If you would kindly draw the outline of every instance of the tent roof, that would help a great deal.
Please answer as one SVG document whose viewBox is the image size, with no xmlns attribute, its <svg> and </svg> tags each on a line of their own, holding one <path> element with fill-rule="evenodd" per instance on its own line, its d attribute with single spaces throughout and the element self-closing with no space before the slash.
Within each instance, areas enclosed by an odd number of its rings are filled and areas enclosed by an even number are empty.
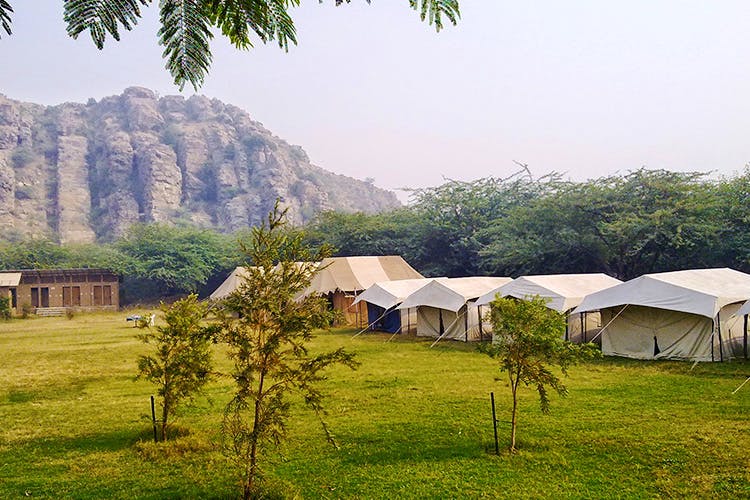
<svg viewBox="0 0 750 500">
<path fill-rule="evenodd" d="M 511 278 L 503 277 L 466 277 L 462 278 L 437 278 L 413 293 L 406 298 L 398 308 L 402 309 L 419 306 L 429 306 L 448 310 L 456 312 L 470 300 L 475 299 L 489 291 L 511 281 Z"/>
<path fill-rule="evenodd" d="M 423 276 L 415 270 L 400 256 L 359 256 L 355 257 L 337 257 L 324 259 L 320 264 L 320 270 L 314 277 L 307 293 L 319 293 L 323 294 L 339 290 L 345 292 L 362 291 L 376 283 L 385 281 L 423 278 Z"/>
<path fill-rule="evenodd" d="M 565 312 L 579 305 L 585 296 L 621 283 L 622 281 L 602 273 L 592 273 L 590 274 L 570 274 L 523 276 L 497 288 L 480 297 L 477 301 L 477 305 L 484 305 L 490 303 L 498 293 L 504 297 L 509 296 L 522 299 L 528 296 L 533 296 L 537 295 L 548 300 L 547 306 L 551 309 L 561 312 Z"/>
<path fill-rule="evenodd" d="M 728 268 L 678 271 L 645 275 L 601 291 L 586 296 L 575 312 L 582 312 L 630 304 L 696 314 L 710 318 L 714 318 L 721 308 L 728 304 L 744 301 L 750 298 L 750 275 Z"/>
<path fill-rule="evenodd" d="M 396 280 L 379 282 L 372 285 L 356 298 L 352 305 L 361 301 L 365 301 L 379 306 L 385 309 L 389 309 L 401 303 L 407 297 L 430 282 L 431 278 Z"/>
<path fill-rule="evenodd" d="M 19 285 L 22 273 L 20 272 L 2 272 L 0 275 L 0 287 L 6 287 L 17 286 Z"/>
<path fill-rule="evenodd" d="M 247 271 L 245 267 L 240 266 L 235 268 L 226 279 L 210 296 L 211 299 L 219 300 L 228 296 L 237 289 L 246 275 Z"/>
</svg>

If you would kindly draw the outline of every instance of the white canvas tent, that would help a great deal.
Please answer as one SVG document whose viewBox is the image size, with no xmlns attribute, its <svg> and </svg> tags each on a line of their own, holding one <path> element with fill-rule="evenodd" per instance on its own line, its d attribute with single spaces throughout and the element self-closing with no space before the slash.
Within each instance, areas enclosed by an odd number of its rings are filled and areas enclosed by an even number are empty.
<svg viewBox="0 0 750 500">
<path fill-rule="evenodd" d="M 750 347 L 748 344 L 748 321 L 750 313 L 750 300 L 747 300 L 738 310 L 735 314 L 737 317 L 741 318 L 742 323 L 741 336 L 742 338 L 738 340 L 735 351 L 736 357 L 741 357 L 746 360 L 750 359 Z"/>
<path fill-rule="evenodd" d="M 489 291 L 511 281 L 511 278 L 501 277 L 466 277 L 464 278 L 441 278 L 435 279 L 409 296 L 399 305 L 397 309 L 417 308 L 417 335 L 466 341 L 480 339 L 484 333 L 479 318 L 479 311 L 474 302 L 479 297 Z"/>
<path fill-rule="evenodd" d="M 363 327 L 367 325 L 367 314 L 365 304 L 361 303 L 352 308 L 352 304 L 359 294 L 377 282 L 411 279 L 420 279 L 424 277 L 415 270 L 400 256 L 358 256 L 354 257 L 337 257 L 324 259 L 320 264 L 320 269 L 313 279 L 307 293 L 315 293 L 328 296 L 334 309 L 343 312 L 345 323 Z"/>
<path fill-rule="evenodd" d="M 234 269 L 221 285 L 210 295 L 210 299 L 216 300 L 220 300 L 227 297 L 239 287 L 247 273 L 246 267 L 239 266 Z"/>
<path fill-rule="evenodd" d="M 393 333 L 410 331 L 412 326 L 416 325 L 416 312 L 413 308 L 397 311 L 391 310 L 402 302 L 407 297 L 430 282 L 431 278 L 396 280 L 378 282 L 368 288 L 353 301 L 352 307 L 361 302 L 368 302 L 368 326 L 372 329 L 381 329 Z M 398 321 L 381 321 L 386 317 L 395 314 L 399 315 Z"/>
<path fill-rule="evenodd" d="M 742 303 L 750 297 L 750 275 L 727 268 L 678 271 L 645 275 L 587 296 L 574 312 L 601 311 L 603 327 L 601 334 L 602 350 L 604 354 L 643 359 L 680 359 L 698 361 L 718 361 L 735 357 L 743 335 L 742 321 L 736 314 Z"/>
<path fill-rule="evenodd" d="M 583 274 L 537 275 L 519 277 L 511 282 L 492 290 L 478 299 L 476 305 L 486 305 L 493 301 L 497 293 L 502 297 L 514 297 L 522 300 L 528 297 L 539 296 L 547 300 L 547 307 L 567 315 L 568 320 L 564 339 L 576 342 L 586 342 L 596 335 L 601 324 L 600 316 L 598 311 L 571 314 L 571 310 L 579 305 L 585 296 L 621 283 L 622 281 L 602 273 Z"/>
</svg>

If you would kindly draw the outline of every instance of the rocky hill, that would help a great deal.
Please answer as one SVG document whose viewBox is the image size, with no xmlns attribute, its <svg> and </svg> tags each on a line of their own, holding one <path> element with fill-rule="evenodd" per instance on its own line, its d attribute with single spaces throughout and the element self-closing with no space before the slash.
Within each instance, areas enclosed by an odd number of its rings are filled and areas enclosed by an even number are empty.
<svg viewBox="0 0 750 500">
<path fill-rule="evenodd" d="M 49 107 L 10 100 L 0 93 L 0 226 L 4 235 L 31 236 L 51 235 L 63 242 L 84 242 L 113 239 L 135 222 L 184 222 L 229 231 L 255 224 L 265 216 L 279 197 L 288 208 L 292 222 L 303 223 L 323 209 L 375 212 L 398 206 L 395 195 L 365 182 L 332 173 L 311 164 L 304 150 L 275 136 L 239 108 L 205 97 L 157 96 L 146 88 L 128 88 L 122 94 L 83 104 L 69 103 Z"/>
</svg>

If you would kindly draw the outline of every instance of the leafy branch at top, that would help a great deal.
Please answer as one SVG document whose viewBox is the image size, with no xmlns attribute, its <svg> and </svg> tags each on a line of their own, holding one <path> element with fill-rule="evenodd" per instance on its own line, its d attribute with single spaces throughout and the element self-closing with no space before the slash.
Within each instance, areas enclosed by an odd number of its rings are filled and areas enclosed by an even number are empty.
<svg viewBox="0 0 750 500">
<path fill-rule="evenodd" d="M 237 48 L 246 50 L 252 47 L 251 33 L 264 43 L 275 40 L 283 50 L 288 50 L 290 44 L 297 44 L 296 29 L 289 9 L 300 6 L 300 0 L 159 0 L 161 26 L 158 33 L 159 44 L 164 46 L 163 57 L 167 60 L 166 67 L 181 90 L 188 82 L 196 89 L 201 86 L 208 72 L 212 59 L 209 43 L 213 36 L 210 28 L 215 27 Z M 88 31 L 96 47 L 102 49 L 108 35 L 119 41 L 121 29 L 132 30 L 142 16 L 142 7 L 151 5 L 152 0 L 65 0 L 64 5 L 64 18 L 69 36 L 76 38 L 83 32 Z M 445 21 L 455 25 L 460 17 L 459 0 L 409 0 L 410 7 L 418 12 L 422 21 L 426 21 L 438 31 L 444 28 Z M 0 0 L 0 25 L 7 34 L 11 34 L 11 20 L 10 13 L 14 11 L 8 0 Z M 352 0 L 334 0 L 337 6 Z"/>
</svg>

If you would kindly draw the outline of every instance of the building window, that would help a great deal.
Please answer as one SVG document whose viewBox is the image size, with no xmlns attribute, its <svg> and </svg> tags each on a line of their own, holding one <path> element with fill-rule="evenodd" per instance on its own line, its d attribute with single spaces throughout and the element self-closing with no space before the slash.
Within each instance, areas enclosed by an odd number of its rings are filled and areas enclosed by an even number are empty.
<svg viewBox="0 0 750 500">
<path fill-rule="evenodd" d="M 49 287 L 31 287 L 31 305 L 34 307 L 42 307 L 44 308 L 49 307 Z"/>
<path fill-rule="evenodd" d="M 63 306 L 68 307 L 81 305 L 81 301 L 80 286 L 63 286 Z"/>
</svg>

